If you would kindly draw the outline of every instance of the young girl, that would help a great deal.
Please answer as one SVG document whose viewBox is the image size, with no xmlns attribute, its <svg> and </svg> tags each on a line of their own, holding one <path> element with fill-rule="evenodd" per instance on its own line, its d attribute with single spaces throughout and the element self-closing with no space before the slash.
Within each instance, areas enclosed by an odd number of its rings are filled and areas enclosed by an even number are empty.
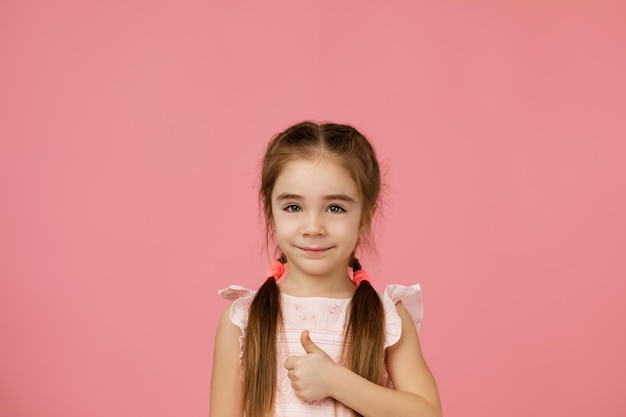
<svg viewBox="0 0 626 417">
<path fill-rule="evenodd" d="M 265 211 L 268 241 L 274 241 L 280 253 L 277 261 L 272 262 L 265 283 L 255 292 L 235 285 L 220 292 L 223 297 L 234 300 L 222 315 L 216 336 L 211 389 L 210 416 L 283 417 L 310 416 L 441 416 L 441 407 L 435 381 L 422 356 L 416 328 L 422 316 L 420 286 L 389 285 L 381 296 L 373 289 L 368 276 L 355 257 L 356 250 L 368 236 L 380 191 L 380 172 L 375 153 L 367 139 L 351 126 L 302 122 L 273 137 L 263 161 L 260 197 Z"/>
</svg>

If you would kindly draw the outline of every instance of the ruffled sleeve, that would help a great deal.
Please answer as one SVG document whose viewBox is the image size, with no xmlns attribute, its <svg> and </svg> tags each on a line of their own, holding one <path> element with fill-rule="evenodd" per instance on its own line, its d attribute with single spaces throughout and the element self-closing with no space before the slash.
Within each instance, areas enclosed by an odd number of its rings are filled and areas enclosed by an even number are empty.
<svg viewBox="0 0 626 417">
<path fill-rule="evenodd" d="M 219 294 L 222 298 L 233 301 L 230 312 L 230 320 L 241 329 L 244 335 L 248 322 L 248 316 L 249 308 L 256 292 L 250 289 L 237 285 L 232 285 L 219 291 Z"/>
<path fill-rule="evenodd" d="M 232 285 L 224 289 L 218 291 L 219 295 L 224 298 L 232 301 L 230 313 L 230 320 L 241 329 L 242 334 L 239 338 L 239 358 L 241 362 L 245 337 L 249 314 L 249 308 L 256 292 L 238 285 Z"/>
<path fill-rule="evenodd" d="M 421 289 L 419 284 L 408 286 L 394 284 L 386 287 L 382 296 L 386 322 L 385 327 L 385 348 L 394 345 L 400 338 L 402 330 L 402 323 L 396 307 L 397 302 L 402 301 L 402 304 L 410 314 L 417 329 L 419 331 L 420 324 L 423 318 L 423 305 Z"/>
</svg>

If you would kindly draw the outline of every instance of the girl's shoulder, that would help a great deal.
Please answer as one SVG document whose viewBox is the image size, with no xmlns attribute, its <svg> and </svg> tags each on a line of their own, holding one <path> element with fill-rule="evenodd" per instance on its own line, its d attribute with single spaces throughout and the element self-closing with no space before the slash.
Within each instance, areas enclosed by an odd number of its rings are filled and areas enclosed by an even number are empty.
<svg viewBox="0 0 626 417">
<path fill-rule="evenodd" d="M 232 301 L 228 312 L 231 322 L 237 325 L 244 333 L 247 326 L 249 308 L 254 298 L 256 291 L 237 285 L 232 285 L 219 291 L 219 295 L 223 298 Z"/>
<path fill-rule="evenodd" d="M 402 305 L 409 313 L 417 330 L 419 330 L 420 324 L 423 318 L 423 302 L 421 288 L 419 284 L 408 285 L 390 284 L 384 290 L 381 295 L 382 300 L 385 313 L 385 347 L 391 346 L 398 342 L 401 336 L 402 330 L 402 320 L 398 312 L 396 305 L 398 303 L 402 303 Z"/>
</svg>

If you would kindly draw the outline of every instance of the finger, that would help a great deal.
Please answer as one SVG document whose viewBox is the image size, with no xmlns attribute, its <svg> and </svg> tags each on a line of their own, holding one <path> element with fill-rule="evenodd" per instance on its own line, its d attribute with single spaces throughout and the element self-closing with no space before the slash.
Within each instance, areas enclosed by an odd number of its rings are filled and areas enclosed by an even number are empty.
<svg viewBox="0 0 626 417">
<path fill-rule="evenodd" d="M 284 368 L 288 370 L 291 370 L 295 368 L 295 363 L 298 357 L 299 356 L 291 356 L 286 358 L 283 364 Z"/>
<path fill-rule="evenodd" d="M 301 343 L 304 349 L 307 353 L 320 353 L 325 354 L 325 352 L 320 348 L 311 340 L 310 335 L 308 330 L 306 330 L 302 332 L 301 337 Z"/>
</svg>

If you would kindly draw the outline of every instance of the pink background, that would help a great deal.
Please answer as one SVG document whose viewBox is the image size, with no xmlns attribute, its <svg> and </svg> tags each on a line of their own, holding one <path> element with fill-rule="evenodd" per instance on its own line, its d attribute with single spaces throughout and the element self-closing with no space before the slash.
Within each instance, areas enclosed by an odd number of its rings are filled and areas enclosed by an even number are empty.
<svg viewBox="0 0 626 417">
<path fill-rule="evenodd" d="M 207 416 L 213 340 L 219 312 L 227 305 L 216 292 L 231 282 L 256 287 L 267 267 L 256 194 L 258 163 L 269 136 L 302 118 L 353 123 L 372 139 L 388 169 L 383 222 L 378 226 L 377 255 L 363 261 L 379 288 L 390 282 L 422 283 L 427 311 L 421 334 L 424 351 L 438 382 L 446 416 L 624 416 L 626 289 L 626 5 L 623 1 L 437 2 L 393 2 L 382 8 L 359 1 L 280 2 L 116 1 L 3 1 L 0 5 L 0 416 Z"/>
</svg>

